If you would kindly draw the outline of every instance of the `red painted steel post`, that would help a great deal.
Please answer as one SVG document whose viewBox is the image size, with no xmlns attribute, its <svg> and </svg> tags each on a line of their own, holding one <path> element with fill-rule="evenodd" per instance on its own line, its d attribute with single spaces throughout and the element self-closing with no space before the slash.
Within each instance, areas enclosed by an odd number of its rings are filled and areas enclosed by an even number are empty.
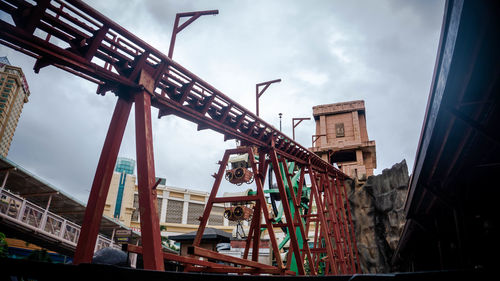
<svg viewBox="0 0 500 281">
<path fill-rule="evenodd" d="M 224 175 L 228 161 L 231 151 L 227 150 L 224 154 L 223 159 L 219 163 L 219 169 L 215 177 L 215 180 L 207 203 L 202 216 L 202 219 L 198 228 L 197 233 L 193 242 L 192 246 L 200 246 L 201 240 L 208 221 L 211 210 L 214 203 L 213 202 L 217 195 L 221 182 L 224 177 Z"/>
<path fill-rule="evenodd" d="M 268 210 L 264 194 L 263 183 L 263 178 L 259 177 L 255 177 L 254 181 L 256 185 L 257 189 L 257 195 L 260 201 L 261 211 L 264 218 L 270 240 L 274 256 L 275 256 L 277 266 L 281 271 L 285 268 L 282 261 L 278 247 L 276 237 L 269 214 L 269 210 Z M 251 149 L 248 149 L 249 159 L 250 164 L 252 168 L 255 172 L 258 168 L 255 162 L 255 158 Z"/>
<path fill-rule="evenodd" d="M 257 200 L 256 205 L 257 207 L 253 215 L 254 216 L 256 217 L 255 224 L 253 228 L 254 232 L 252 250 L 252 260 L 254 261 L 258 261 L 260 244 L 261 236 L 260 228 L 261 222 L 261 202 Z M 256 191 L 259 192 L 261 191 Z"/>
<path fill-rule="evenodd" d="M 122 98 L 118 98 L 102 150 L 94 178 L 84 217 L 80 234 L 73 262 L 74 264 L 87 263 L 91 262 L 93 256 L 98 233 L 107 196 L 116 161 L 131 108 L 133 102 Z"/>
<path fill-rule="evenodd" d="M 163 256 L 161 240 L 161 235 L 157 208 L 157 193 L 155 187 L 155 174 L 153 144 L 151 116 L 151 95 L 145 90 L 136 93 L 135 99 L 135 112 L 136 140 L 137 170 L 139 201 L 140 218 L 143 252 L 144 268 L 152 270 L 164 270 Z M 154 82 L 145 71 L 141 71 L 140 83 L 148 89 L 153 87 L 152 83 Z"/>
<path fill-rule="evenodd" d="M 257 201 L 255 210 L 253 215 L 255 219 L 255 225 L 253 225 L 254 237 L 253 236 L 252 261 L 258 261 L 260 244 L 261 236 L 260 225 L 261 227 L 261 220 L 262 214 L 261 216 L 262 209 L 260 201 Z M 267 170 L 269 163 L 266 162 L 266 157 L 264 151 L 259 151 L 258 171 L 255 171 L 254 176 L 262 183 L 264 183 L 266 178 Z M 257 189 L 257 192 L 262 192 L 262 189 Z"/>
<path fill-rule="evenodd" d="M 260 209 L 260 206 L 257 201 L 253 208 L 253 212 L 252 219 L 249 229 L 248 234 L 246 241 L 243 257 L 243 259 L 247 259 L 248 257 L 250 247 L 253 240 L 254 235 L 258 236 L 260 240 L 260 222 L 259 218 L 255 215 Z M 259 232 L 254 231 L 258 228 Z"/>
<path fill-rule="evenodd" d="M 175 19 L 172 33 L 171 38 L 168 54 L 168 57 L 172 59 L 174 47 L 175 46 L 176 36 L 178 31 L 177 30 L 180 18 L 178 14 L 177 14 Z"/>
</svg>

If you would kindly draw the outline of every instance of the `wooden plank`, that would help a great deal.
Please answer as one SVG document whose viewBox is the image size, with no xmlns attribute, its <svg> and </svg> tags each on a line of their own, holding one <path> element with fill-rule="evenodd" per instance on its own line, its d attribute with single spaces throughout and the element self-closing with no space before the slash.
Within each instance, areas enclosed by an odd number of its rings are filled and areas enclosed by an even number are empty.
<svg viewBox="0 0 500 281">
<path fill-rule="evenodd" d="M 233 267 L 223 265 L 194 258 L 176 255 L 175 254 L 163 252 L 163 258 L 166 260 L 171 261 L 175 261 L 183 264 L 198 265 L 207 267 L 212 268 L 231 268 Z M 143 251 L 141 246 L 131 245 L 132 244 L 127 244 L 127 251 L 130 252 L 139 254 L 143 254 Z"/>
<path fill-rule="evenodd" d="M 240 258 L 229 256 L 212 251 L 200 247 L 194 246 L 189 246 L 188 249 L 188 254 L 190 254 L 204 257 L 221 261 L 247 266 L 260 269 L 276 269 L 276 267 L 268 265 L 253 261 L 251 261 Z"/>
</svg>

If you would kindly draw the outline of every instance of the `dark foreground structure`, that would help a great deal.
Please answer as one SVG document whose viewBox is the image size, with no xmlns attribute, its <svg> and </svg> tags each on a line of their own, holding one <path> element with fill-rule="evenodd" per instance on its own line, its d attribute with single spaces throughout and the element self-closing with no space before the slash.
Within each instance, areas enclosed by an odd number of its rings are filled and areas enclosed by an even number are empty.
<svg viewBox="0 0 500 281">
<path fill-rule="evenodd" d="M 365 275 L 361 274 L 351 275 L 329 276 L 282 276 L 268 277 L 270 276 L 229 275 L 198 273 L 170 272 L 165 272 L 146 270 L 139 270 L 107 265 L 93 264 L 67 265 L 28 261 L 26 260 L 0 259 L 0 265 L 7 270 L 10 275 L 21 276 L 27 279 L 44 281 L 47 280 L 53 281 L 80 280 L 91 280 L 95 281 L 102 280 L 116 280 L 129 281 L 146 280 L 150 281 L 181 280 L 219 281 L 228 280 L 259 280 L 275 278 L 279 278 L 279 280 L 336 280 L 340 281 L 355 280 L 378 280 L 401 281 L 426 280 L 483 280 L 487 275 L 484 271 L 474 270 L 436 271 L 428 272 L 408 273 Z"/>
<path fill-rule="evenodd" d="M 429 99 L 405 209 L 407 221 L 393 261 L 404 271 L 483 268 L 492 269 L 498 259 L 498 176 L 500 172 L 500 117 L 498 104 L 500 85 L 500 7 L 499 1 L 447 1 L 439 49 Z"/>
</svg>

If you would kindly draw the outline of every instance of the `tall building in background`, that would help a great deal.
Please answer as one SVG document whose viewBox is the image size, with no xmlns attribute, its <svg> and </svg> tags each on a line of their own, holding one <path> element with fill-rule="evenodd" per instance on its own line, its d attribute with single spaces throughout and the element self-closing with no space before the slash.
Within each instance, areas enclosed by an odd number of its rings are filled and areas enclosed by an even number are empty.
<svg viewBox="0 0 500 281">
<path fill-rule="evenodd" d="M 369 176 L 373 175 L 373 171 L 376 167 L 376 152 L 375 141 L 368 139 L 365 108 L 364 101 L 359 100 L 355 101 L 313 106 L 313 114 L 316 124 L 316 134 L 313 138 L 315 141 L 311 150 L 323 158 L 322 159 L 338 167 L 342 171 L 353 179 L 364 180 Z"/>
<path fill-rule="evenodd" d="M 106 215 L 122 222 L 126 225 L 130 225 L 130 219 L 134 209 L 133 205 L 136 177 L 134 174 L 135 160 L 121 157 L 118 157 L 117 161 L 110 185 L 106 202 L 104 213 Z"/>
<path fill-rule="evenodd" d="M 18 123 L 24 104 L 28 102 L 28 98 L 30 94 L 27 82 L 21 68 L 17 67 L 11 65 L 7 57 L 0 57 L 0 137 L 0 156 L 6 157 L 9 151 L 12 139 Z"/>
<path fill-rule="evenodd" d="M 118 189 L 115 207 L 113 218 L 119 218 L 122 211 L 123 200 L 123 196 L 125 192 L 125 188 L 127 176 L 129 176 L 131 180 L 132 178 L 135 186 L 135 175 L 134 177 L 135 160 L 126 158 L 118 158 L 116 163 L 115 172 L 120 173 L 120 177 L 118 185 Z"/>
</svg>

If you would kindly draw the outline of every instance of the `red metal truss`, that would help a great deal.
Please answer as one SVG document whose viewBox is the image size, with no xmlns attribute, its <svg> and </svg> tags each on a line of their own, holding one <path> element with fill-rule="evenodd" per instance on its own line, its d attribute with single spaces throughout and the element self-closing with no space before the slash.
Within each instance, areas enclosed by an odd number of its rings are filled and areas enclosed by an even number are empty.
<svg viewBox="0 0 500 281">
<path fill-rule="evenodd" d="M 264 195 L 263 184 L 269 163 L 266 159 L 264 154 L 260 154 L 260 161 L 256 163 L 254 154 L 251 148 L 245 147 L 246 148 L 231 149 L 226 151 L 222 159 L 219 163 L 220 165 L 219 170 L 215 177 L 215 181 L 208 200 L 195 238 L 193 242 L 193 249 L 192 254 L 236 264 L 260 268 L 277 269 L 282 274 L 286 274 L 287 270 L 284 265 L 280 256 L 276 237 L 267 204 Z M 236 201 L 245 202 L 255 202 L 254 211 L 251 224 L 252 228 L 249 231 L 250 234 L 247 241 L 247 247 L 244 254 L 244 259 L 226 256 L 222 257 L 217 253 L 204 251 L 199 248 L 202 236 L 206 226 L 214 203 L 227 203 Z M 237 198 L 217 197 L 221 181 L 224 177 L 226 168 L 230 155 L 237 154 L 244 154 L 248 153 L 249 164 L 254 174 L 257 194 L 254 196 L 242 196 Z M 257 261 L 259 251 L 260 231 L 261 226 L 267 229 L 277 266 L 276 267 L 260 264 Z M 246 259 L 248 255 L 250 243 L 252 246 L 252 260 L 251 262 Z M 264 224 L 260 223 L 263 216 Z"/>
<path fill-rule="evenodd" d="M 131 91 L 123 91 L 124 87 L 139 89 L 143 86 L 138 80 L 141 71 L 146 71 L 154 82 L 154 90 L 147 90 L 152 98 L 152 106 L 160 108 L 160 116 L 172 114 L 197 123 L 200 129 L 212 129 L 225 135 L 227 139 L 239 139 L 249 144 L 270 148 L 271 140 L 275 141 L 277 151 L 302 164 L 312 164 L 313 168 L 333 174 L 341 174 L 340 171 L 263 120 L 218 90 L 165 55 L 81 1 L 71 0 L 39 0 L 35 7 L 29 1 L 15 0 L 1 0 L 0 9 L 12 16 L 15 26 L 0 19 L 0 42 L 37 58 L 35 72 L 50 64 L 81 76 L 99 84 L 98 93 L 104 94 L 108 91 L 112 91 L 119 95 L 129 96 Z M 48 41 L 46 34 L 51 35 Z"/>
<path fill-rule="evenodd" d="M 91 262 L 99 225 L 113 170 L 132 103 L 135 103 L 136 145 L 138 173 L 139 203 L 144 260 L 145 269 L 163 270 L 164 255 L 161 251 L 160 233 L 157 212 L 150 106 L 159 108 L 159 117 L 172 114 L 198 124 L 198 130 L 209 129 L 222 133 L 226 139 L 238 139 L 247 147 L 226 151 L 220 167 L 192 249 L 192 254 L 239 265 L 240 267 L 217 266 L 209 263 L 195 263 L 190 259 L 183 260 L 189 271 L 290 274 L 289 265 L 284 265 L 279 254 L 273 227 L 287 227 L 290 235 L 289 258 L 292 252 L 302 260 L 298 262 L 299 275 L 306 272 L 304 260 L 308 260 L 309 272 L 316 275 L 320 264 L 326 264 L 326 274 L 350 273 L 359 272 L 359 261 L 350 210 L 344 183 L 347 176 L 312 152 L 299 144 L 197 76 L 145 42 L 81 1 L 73 0 L 36 0 L 36 5 L 24 0 L 0 0 L 0 10 L 12 17 L 13 24 L 0 19 L 0 43 L 36 58 L 35 73 L 47 66 L 52 65 L 98 84 L 97 92 L 103 95 L 110 90 L 119 96 L 100 157 L 86 211 L 74 263 Z M 216 196 L 230 153 L 249 153 L 250 164 L 255 176 L 257 195 L 243 198 L 255 202 L 253 219 L 243 259 L 230 258 L 198 247 L 213 203 L 241 201 L 242 197 L 226 198 Z M 306 175 L 310 178 L 311 188 L 310 213 L 301 215 L 297 210 L 300 203 L 292 189 L 291 176 L 274 168 L 287 223 L 276 224 L 272 223 L 264 196 L 263 185 L 269 164 L 278 167 L 280 163 L 286 166 L 286 161 L 293 161 L 302 168 L 300 178 L 299 191 L 304 188 Z M 266 228 L 270 237 L 277 266 L 264 265 L 257 262 L 261 227 Z M 314 227 L 315 238 L 312 249 L 306 241 L 299 246 L 295 231 L 298 227 L 303 237 L 307 237 L 310 229 Z M 250 146 L 259 147 L 259 159 L 256 163 Z M 295 207 L 292 215 L 287 195 Z M 253 250 L 251 260 L 247 260 L 250 246 Z M 286 190 L 284 182 L 291 190 Z"/>
<path fill-rule="evenodd" d="M 265 268 L 276 274 L 286 274 L 290 268 L 290 262 L 284 267 L 275 238 L 274 227 L 286 228 L 290 236 L 290 247 L 288 254 L 287 261 L 291 261 L 292 252 L 298 258 L 297 263 L 298 274 L 305 274 L 306 270 L 305 266 L 308 265 L 309 274 L 316 275 L 323 262 L 324 274 L 350 274 L 359 273 L 359 260 L 354 251 L 355 240 L 350 238 L 353 232 L 352 221 L 348 219 L 348 214 L 342 194 L 347 195 L 339 188 L 343 185 L 344 178 L 331 177 L 325 172 L 314 171 L 311 166 L 303 166 L 300 173 L 298 192 L 294 191 L 291 176 L 287 170 L 274 169 L 277 184 L 285 217 L 285 223 L 272 223 L 264 196 L 262 184 L 265 180 L 269 163 L 276 167 L 280 164 L 284 167 L 288 167 L 286 157 L 279 155 L 273 147 L 260 149 L 257 161 L 251 147 L 227 150 L 220 162 L 219 170 L 215 177 L 215 181 L 203 215 L 190 253 L 195 256 L 199 256 L 246 267 Z M 200 248 L 201 239 L 212 209 L 215 203 L 231 203 L 233 202 L 254 202 L 254 211 L 247 236 L 243 259 L 225 256 L 218 253 Z M 223 178 L 230 155 L 248 153 L 249 163 L 254 175 L 258 195 L 231 197 L 217 197 L 220 184 Z M 269 235 L 271 246 L 277 266 L 272 269 L 265 265 L 258 263 L 259 242 L 263 236 L 261 229 L 266 229 Z M 311 187 L 311 195 L 307 214 L 299 213 L 300 203 L 297 198 L 296 194 L 302 194 L 302 190 L 305 186 L 305 176 L 310 177 Z M 303 245 L 299 246 L 296 234 L 298 228 L 303 238 Z M 309 247 L 308 239 L 310 231 L 314 231 L 314 243 Z M 187 267 L 187 271 L 201 271 L 196 267 Z M 289 203 L 289 198 L 294 206 L 294 212 L 293 217 Z M 247 259 L 251 248 L 252 250 L 251 262 Z M 224 269 L 218 269 L 217 272 L 224 272 Z"/>
<path fill-rule="evenodd" d="M 334 259 L 328 259 L 327 273 L 336 274 L 349 274 L 360 273 L 356 242 L 354 238 L 354 230 L 350 213 L 350 209 L 344 184 L 344 178 L 336 178 L 328 176 L 328 174 L 316 172 L 308 169 L 311 181 L 311 189 L 312 195 L 309 210 L 314 210 L 312 200 L 313 198 L 315 201 L 317 213 L 308 213 L 307 218 L 308 229 L 311 222 L 322 224 L 320 227 L 316 226 L 315 235 L 314 247 L 311 251 L 317 255 L 324 254 Z M 314 260 L 319 263 L 319 258 L 315 256 Z M 321 239 L 325 245 L 319 244 Z M 339 188 L 344 185 L 344 190 Z M 347 210 L 343 205 L 347 205 Z"/>
</svg>

